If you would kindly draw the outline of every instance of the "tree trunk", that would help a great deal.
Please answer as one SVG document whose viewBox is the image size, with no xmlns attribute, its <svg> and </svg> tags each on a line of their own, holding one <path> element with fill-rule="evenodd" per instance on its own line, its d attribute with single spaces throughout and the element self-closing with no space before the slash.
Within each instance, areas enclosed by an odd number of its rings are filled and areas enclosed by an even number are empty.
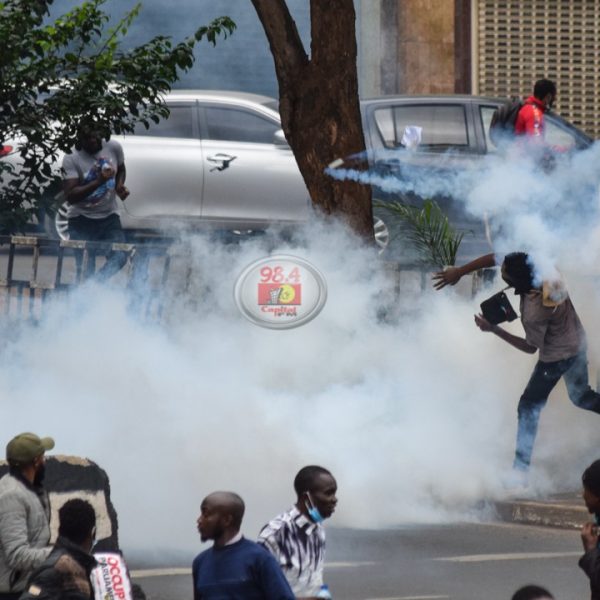
<svg viewBox="0 0 600 600">
<path fill-rule="evenodd" d="M 371 188 L 354 182 L 335 181 L 323 171 L 333 160 L 365 151 L 358 94 L 357 51 L 353 0 L 311 0 L 311 57 L 307 56 L 296 27 L 284 0 L 252 0 L 269 42 L 274 61 L 279 86 L 280 110 L 283 131 L 296 159 L 313 203 L 325 213 L 340 217 L 364 238 L 373 237 Z"/>
</svg>

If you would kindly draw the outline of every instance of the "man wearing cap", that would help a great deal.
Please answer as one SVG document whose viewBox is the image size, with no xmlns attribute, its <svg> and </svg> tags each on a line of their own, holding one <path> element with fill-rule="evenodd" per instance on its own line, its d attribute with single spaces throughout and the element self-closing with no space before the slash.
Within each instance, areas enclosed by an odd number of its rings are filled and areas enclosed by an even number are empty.
<svg viewBox="0 0 600 600">
<path fill-rule="evenodd" d="M 596 460 L 585 470 L 582 476 L 583 492 L 583 498 L 589 513 L 594 514 L 594 520 L 585 524 L 582 528 L 581 537 L 584 549 L 584 554 L 579 561 L 579 565 L 589 578 L 592 600 L 600 600 L 600 554 L 598 528 L 600 524 L 600 460 Z"/>
<path fill-rule="evenodd" d="M 22 433 L 13 438 L 6 446 L 6 458 L 9 465 L 9 472 L 0 479 L 0 600 L 16 600 L 21 594 L 32 571 L 44 561 L 51 551 L 49 521 L 50 510 L 47 492 L 41 487 L 45 468 L 45 452 L 54 447 L 54 439 L 47 437 L 41 438 L 32 433 Z"/>
</svg>

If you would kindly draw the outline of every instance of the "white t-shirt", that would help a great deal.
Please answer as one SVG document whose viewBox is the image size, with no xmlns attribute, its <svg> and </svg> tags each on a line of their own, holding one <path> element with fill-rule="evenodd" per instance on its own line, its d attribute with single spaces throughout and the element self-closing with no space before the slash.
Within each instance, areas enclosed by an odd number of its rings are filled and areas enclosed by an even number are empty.
<svg viewBox="0 0 600 600">
<path fill-rule="evenodd" d="M 124 165 L 124 154 L 120 143 L 114 140 L 106 142 L 104 140 L 100 151 L 92 155 L 83 150 L 73 149 L 70 154 L 65 155 L 63 161 L 63 180 L 78 179 L 79 185 L 87 183 L 99 177 L 101 170 L 106 164 L 114 169 L 115 175 L 119 166 Z M 115 187 L 115 178 L 113 177 L 102 184 L 86 198 L 74 204 L 68 204 L 68 218 L 83 216 L 90 218 L 104 218 L 118 211 Z"/>
</svg>

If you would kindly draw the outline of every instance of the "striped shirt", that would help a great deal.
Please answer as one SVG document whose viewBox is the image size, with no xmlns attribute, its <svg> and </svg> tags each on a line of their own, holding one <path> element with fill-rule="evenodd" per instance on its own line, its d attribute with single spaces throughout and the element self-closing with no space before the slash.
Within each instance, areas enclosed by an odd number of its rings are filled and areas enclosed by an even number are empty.
<svg viewBox="0 0 600 600">
<path fill-rule="evenodd" d="M 313 597 L 317 595 L 323 583 L 323 569 L 325 549 L 325 531 L 322 525 L 313 522 L 294 506 L 290 510 L 276 517 L 263 527 L 259 535 L 258 543 L 262 545 L 274 555 L 291 587 L 296 597 Z"/>
</svg>

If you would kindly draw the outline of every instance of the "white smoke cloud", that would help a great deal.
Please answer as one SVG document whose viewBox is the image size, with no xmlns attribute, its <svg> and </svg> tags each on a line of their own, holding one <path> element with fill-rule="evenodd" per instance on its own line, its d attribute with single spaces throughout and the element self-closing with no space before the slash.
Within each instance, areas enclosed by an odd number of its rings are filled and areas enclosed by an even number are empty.
<svg viewBox="0 0 600 600">
<path fill-rule="evenodd" d="M 217 246 L 200 237 L 191 240 L 184 253 L 193 264 L 193 285 L 187 293 L 170 294 L 162 323 L 144 324 L 130 310 L 123 290 L 89 286 L 47 306 L 43 321 L 6 340 L 1 354 L 0 385 L 4 416 L 0 422 L 1 439 L 7 440 L 19 431 L 30 430 L 56 437 L 56 452 L 90 457 L 109 472 L 123 548 L 195 550 L 199 544 L 195 524 L 201 497 L 218 488 L 238 491 L 247 502 L 246 534 L 253 538 L 262 524 L 295 501 L 291 482 L 298 469 L 313 462 L 330 468 L 339 482 L 339 504 L 333 525 L 366 527 L 476 517 L 475 509 L 480 500 L 505 497 L 502 480 L 510 471 L 516 425 L 516 404 L 536 358 L 521 354 L 474 326 L 472 316 L 481 301 L 456 290 L 404 292 L 401 311 L 392 301 L 391 283 L 375 252 L 332 223 L 313 223 L 306 246 L 270 246 L 261 239 L 230 247 Z M 322 313 L 310 323 L 293 330 L 271 331 L 245 321 L 235 306 L 232 293 L 236 277 L 251 261 L 272 251 L 303 256 L 324 272 L 328 285 L 328 301 Z M 596 429 L 595 417 L 569 406 L 561 386 L 543 415 L 534 460 L 533 493 L 574 485 L 587 462 L 595 457 L 589 443 Z"/>
<path fill-rule="evenodd" d="M 465 162 L 457 171 L 452 153 L 440 154 L 436 166 L 437 174 L 430 169 L 401 170 L 398 174 L 382 174 L 379 170 L 361 171 L 351 168 L 328 169 L 328 173 L 338 180 L 348 179 L 372 185 L 386 193 L 414 193 L 422 197 L 452 197 L 463 213 L 462 218 L 476 222 L 487 220 L 490 224 L 495 252 L 500 256 L 519 249 L 531 254 L 539 279 L 550 279 L 557 276 L 557 268 L 587 272 L 594 267 L 599 247 L 600 179 L 600 144 L 595 143 L 586 150 L 567 154 L 555 154 L 553 168 L 544 169 L 539 159 L 539 149 L 534 145 L 531 149 L 523 144 L 505 153 L 485 156 L 474 162 Z M 372 162 L 384 162 L 390 164 L 406 162 L 407 150 L 367 152 Z M 446 199 L 439 201 L 444 209 Z M 470 239 L 468 231 L 464 239 Z"/>
</svg>

